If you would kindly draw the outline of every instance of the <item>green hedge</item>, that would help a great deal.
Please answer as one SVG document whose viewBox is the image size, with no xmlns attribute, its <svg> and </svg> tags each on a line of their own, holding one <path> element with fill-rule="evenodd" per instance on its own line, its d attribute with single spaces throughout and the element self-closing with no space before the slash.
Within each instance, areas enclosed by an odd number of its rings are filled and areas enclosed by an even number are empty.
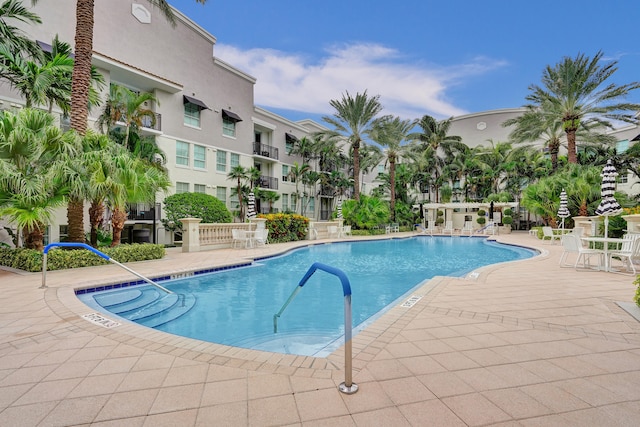
<svg viewBox="0 0 640 427">
<path fill-rule="evenodd" d="M 285 242 L 305 240 L 308 232 L 309 220 L 308 218 L 297 214 L 289 214 L 280 213 L 276 214 L 259 215 L 260 218 L 265 218 L 266 222 L 265 226 L 269 230 L 268 241 L 272 243 L 281 243 Z"/>
<path fill-rule="evenodd" d="M 82 249 L 72 249 L 54 248 L 47 253 L 47 270 L 50 271 L 109 264 L 109 262 L 90 251 Z M 151 244 L 132 244 L 130 245 L 122 245 L 112 248 L 105 248 L 100 250 L 115 260 L 122 263 L 147 260 L 162 259 L 166 253 L 163 245 Z M 35 250 L 20 248 L 14 249 L 0 248 L 0 265 L 31 272 L 42 272 L 42 263 L 43 253 Z"/>
</svg>

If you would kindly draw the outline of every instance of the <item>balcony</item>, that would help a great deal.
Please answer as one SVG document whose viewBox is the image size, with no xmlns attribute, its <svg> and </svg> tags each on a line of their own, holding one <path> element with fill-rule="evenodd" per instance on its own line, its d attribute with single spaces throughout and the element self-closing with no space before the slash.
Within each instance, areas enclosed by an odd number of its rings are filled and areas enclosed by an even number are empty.
<svg viewBox="0 0 640 427">
<path fill-rule="evenodd" d="M 130 221 L 153 220 L 159 218 L 159 216 L 154 214 L 153 205 L 149 204 L 144 204 L 132 204 L 127 206 L 128 214 L 128 220 Z M 156 204 L 156 209 L 159 209 L 160 204 Z"/>
<path fill-rule="evenodd" d="M 162 133 L 161 128 L 162 130 L 161 123 L 161 113 L 154 113 L 155 117 L 155 124 L 153 124 L 150 117 L 143 117 L 141 124 L 141 133 L 149 135 L 158 135 Z"/>
<path fill-rule="evenodd" d="M 257 142 L 254 142 L 253 147 L 253 154 L 256 155 L 276 160 L 278 160 L 279 156 L 278 148 Z"/>
<path fill-rule="evenodd" d="M 261 176 L 259 181 L 258 182 L 258 186 L 261 188 L 276 190 L 278 189 L 278 179 L 273 177 L 263 176 Z"/>
</svg>

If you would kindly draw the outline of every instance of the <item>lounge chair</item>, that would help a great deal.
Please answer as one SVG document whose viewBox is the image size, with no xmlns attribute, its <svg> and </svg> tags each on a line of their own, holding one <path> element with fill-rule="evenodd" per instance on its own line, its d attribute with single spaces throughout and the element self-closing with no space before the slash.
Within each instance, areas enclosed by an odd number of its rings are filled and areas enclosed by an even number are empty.
<svg viewBox="0 0 640 427">
<path fill-rule="evenodd" d="M 473 222 L 471 221 L 465 221 L 463 227 L 460 232 L 461 235 L 463 235 L 467 233 L 468 233 L 470 237 L 472 235 L 474 231 Z"/>
<path fill-rule="evenodd" d="M 445 226 L 442 231 L 443 234 L 450 234 L 452 235 L 454 230 L 453 227 L 453 222 L 451 221 L 446 221 Z"/>
<path fill-rule="evenodd" d="M 563 236 L 561 243 L 563 247 L 563 253 L 562 253 L 559 261 L 560 267 L 570 267 L 577 268 L 581 261 L 584 268 L 591 265 L 590 260 L 592 256 L 597 255 L 600 259 L 598 265 L 602 265 L 603 252 L 601 250 L 584 248 L 579 237 L 571 234 L 567 234 Z M 569 254 L 575 254 L 578 255 L 574 264 L 566 263 Z"/>
<path fill-rule="evenodd" d="M 497 229 L 498 231 L 497 224 L 494 222 L 496 221 L 488 221 L 486 226 L 483 229 L 484 234 L 490 235 L 489 234 L 493 235 L 497 234 Z"/>
<path fill-rule="evenodd" d="M 426 228 L 419 224 L 416 224 L 416 232 L 420 234 L 428 235 L 432 235 L 434 233 L 435 229 L 435 223 L 432 221 L 427 221 Z"/>
<path fill-rule="evenodd" d="M 561 241 L 562 239 L 562 235 L 558 234 L 554 234 L 554 233 L 553 229 L 549 226 L 543 226 L 542 229 L 543 233 L 543 237 L 542 240 L 544 241 L 548 239 L 552 245 L 556 240 Z"/>
<path fill-rule="evenodd" d="M 399 224 L 397 223 L 393 223 L 386 226 L 385 229 L 386 234 L 389 234 L 393 232 L 399 232 Z"/>
</svg>

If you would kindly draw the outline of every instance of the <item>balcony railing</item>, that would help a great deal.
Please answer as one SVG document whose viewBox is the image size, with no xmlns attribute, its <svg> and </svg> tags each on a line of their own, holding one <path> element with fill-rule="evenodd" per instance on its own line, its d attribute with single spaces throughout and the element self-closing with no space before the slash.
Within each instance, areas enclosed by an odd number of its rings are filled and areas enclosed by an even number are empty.
<svg viewBox="0 0 640 427">
<path fill-rule="evenodd" d="M 254 154 L 278 160 L 279 155 L 278 148 L 257 142 L 254 142 L 253 147 L 253 152 Z"/>
<path fill-rule="evenodd" d="M 276 190 L 278 189 L 278 179 L 273 177 L 263 176 L 261 176 L 259 181 L 258 182 L 259 187 L 264 188 Z"/>
<path fill-rule="evenodd" d="M 154 215 L 153 205 L 141 204 L 134 204 L 128 206 L 128 220 L 154 220 L 154 216 L 157 220 L 159 217 L 157 214 L 160 205 L 156 203 L 156 215 Z"/>
<path fill-rule="evenodd" d="M 152 123 L 152 119 L 150 117 L 146 117 L 146 116 L 142 118 L 141 125 L 143 128 L 152 129 L 157 131 L 161 131 L 161 114 L 159 113 L 154 113 L 155 117 L 155 124 Z"/>
<path fill-rule="evenodd" d="M 259 213 L 263 214 L 278 213 L 280 209 L 276 208 L 272 208 L 270 211 L 269 207 L 262 207 L 258 210 L 260 211 Z"/>
</svg>

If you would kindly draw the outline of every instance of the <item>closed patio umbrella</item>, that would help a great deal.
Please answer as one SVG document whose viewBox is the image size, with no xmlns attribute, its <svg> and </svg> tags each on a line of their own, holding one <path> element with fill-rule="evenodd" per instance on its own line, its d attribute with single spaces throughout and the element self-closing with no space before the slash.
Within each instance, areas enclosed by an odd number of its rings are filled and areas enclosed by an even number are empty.
<svg viewBox="0 0 640 427">
<path fill-rule="evenodd" d="M 248 203 L 246 217 L 247 219 L 251 219 L 256 217 L 255 204 L 255 196 L 253 192 L 250 192 L 248 196 Z"/>
<path fill-rule="evenodd" d="M 615 190 L 615 183 L 617 172 L 611 160 L 607 160 L 607 164 L 603 169 L 602 175 L 601 193 L 602 199 L 598 207 L 595 212 L 598 215 L 604 217 L 605 230 L 604 231 L 604 237 L 608 237 L 608 216 L 616 216 L 622 212 L 622 208 L 615 198 L 614 196 Z"/>
<path fill-rule="evenodd" d="M 343 218 L 342 211 L 342 202 L 340 199 L 337 204 L 337 218 L 339 219 Z"/>
<path fill-rule="evenodd" d="M 569 217 L 570 213 L 568 209 L 568 200 L 567 195 L 565 190 L 563 189 L 560 195 L 560 204 L 559 208 L 558 213 L 557 215 L 562 219 L 561 223 L 561 227 L 564 231 L 565 219 L 565 218 Z"/>
</svg>

